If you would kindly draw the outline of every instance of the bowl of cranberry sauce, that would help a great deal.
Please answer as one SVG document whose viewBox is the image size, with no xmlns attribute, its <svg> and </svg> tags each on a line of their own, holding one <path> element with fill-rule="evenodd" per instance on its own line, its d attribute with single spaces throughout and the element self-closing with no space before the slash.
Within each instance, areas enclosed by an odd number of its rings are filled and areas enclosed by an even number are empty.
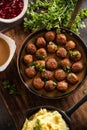
<svg viewBox="0 0 87 130">
<path fill-rule="evenodd" d="M 16 21 L 22 18 L 26 12 L 28 4 L 28 0 L 0 0 L 0 22 L 9 23 L 15 22 Z"/>
</svg>

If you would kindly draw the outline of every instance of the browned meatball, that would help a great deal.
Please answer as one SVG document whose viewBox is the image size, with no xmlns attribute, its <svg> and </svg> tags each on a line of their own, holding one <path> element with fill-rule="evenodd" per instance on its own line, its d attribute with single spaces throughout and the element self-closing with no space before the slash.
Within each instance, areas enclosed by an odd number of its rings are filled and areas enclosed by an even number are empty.
<svg viewBox="0 0 87 130">
<path fill-rule="evenodd" d="M 45 67 L 45 61 L 43 60 L 37 60 L 36 63 L 36 69 L 41 72 L 44 71 Z"/>
<path fill-rule="evenodd" d="M 31 54 L 35 54 L 37 49 L 36 50 L 36 46 L 31 42 L 29 42 L 26 47 L 26 49 L 27 53 Z"/>
<path fill-rule="evenodd" d="M 76 75 L 73 73 L 69 73 L 67 76 L 67 81 L 71 84 L 73 85 L 77 83 L 79 80 L 77 76 L 78 75 Z"/>
<path fill-rule="evenodd" d="M 45 71 L 41 73 L 41 78 L 45 80 L 49 80 L 53 78 L 53 72 L 49 71 L 50 70 L 45 70 Z"/>
<path fill-rule="evenodd" d="M 66 73 L 63 71 L 65 70 L 59 69 L 57 70 L 56 70 L 54 75 L 56 79 L 56 80 L 61 81 L 65 79 L 66 77 Z"/>
<path fill-rule="evenodd" d="M 68 83 L 64 81 L 61 81 L 57 83 L 57 89 L 60 91 L 65 92 L 68 88 Z"/>
<path fill-rule="evenodd" d="M 83 64 L 80 62 L 75 62 L 72 66 L 72 72 L 73 72 L 77 73 L 82 71 L 83 69 Z"/>
<path fill-rule="evenodd" d="M 28 54 L 24 56 L 23 59 L 23 60 L 25 64 L 29 64 L 33 62 L 33 56 Z"/>
<path fill-rule="evenodd" d="M 59 48 L 58 49 L 56 53 L 56 55 L 60 58 L 65 58 L 67 56 L 67 52 L 65 48 L 61 47 Z"/>
<path fill-rule="evenodd" d="M 47 50 L 49 53 L 53 53 L 58 49 L 57 45 L 56 45 L 52 42 L 50 42 L 47 46 Z"/>
<path fill-rule="evenodd" d="M 67 38 L 66 37 L 65 35 L 61 33 L 62 34 L 57 34 L 56 39 L 56 43 L 59 45 L 65 45 L 66 43 Z"/>
<path fill-rule="evenodd" d="M 80 60 L 82 56 L 80 52 L 77 50 L 73 51 L 69 51 L 69 55 L 71 60 L 74 61 L 79 61 Z"/>
<path fill-rule="evenodd" d="M 45 89 L 48 91 L 51 91 L 55 89 L 57 84 L 53 81 L 52 80 L 48 80 L 45 85 Z"/>
<path fill-rule="evenodd" d="M 71 40 L 67 42 L 65 47 L 66 47 L 67 50 L 71 50 L 75 49 L 76 45 L 77 44 L 73 41 Z"/>
<path fill-rule="evenodd" d="M 51 70 L 55 70 L 58 66 L 58 63 L 55 58 L 48 58 L 46 62 L 46 65 L 47 69 Z"/>
<path fill-rule="evenodd" d="M 37 77 L 33 79 L 33 85 L 35 89 L 39 90 L 43 88 L 44 86 L 44 81 L 41 80 L 41 78 Z"/>
<path fill-rule="evenodd" d="M 70 69 L 72 64 L 71 63 L 69 60 L 70 59 L 64 58 L 66 59 L 61 60 L 61 65 L 62 67 L 65 71 Z"/>
<path fill-rule="evenodd" d="M 45 37 L 47 41 L 54 41 L 55 37 L 55 32 L 51 31 L 50 31 L 46 33 L 45 32 Z"/>
<path fill-rule="evenodd" d="M 25 73 L 28 78 L 32 78 L 36 75 L 36 71 L 34 67 L 30 67 L 25 69 Z"/>
<path fill-rule="evenodd" d="M 44 38 L 45 37 L 40 36 L 42 37 L 38 37 L 36 41 L 36 44 L 38 48 L 42 48 L 46 46 L 46 42 Z"/>
<path fill-rule="evenodd" d="M 36 55 L 37 59 L 45 59 L 47 57 L 47 53 L 45 49 L 43 48 L 41 48 L 37 50 Z"/>
</svg>

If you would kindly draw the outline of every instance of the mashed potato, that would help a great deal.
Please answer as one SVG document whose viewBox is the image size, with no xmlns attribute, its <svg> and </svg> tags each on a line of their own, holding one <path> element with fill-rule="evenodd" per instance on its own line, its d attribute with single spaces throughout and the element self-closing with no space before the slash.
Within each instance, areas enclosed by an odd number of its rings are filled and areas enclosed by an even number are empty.
<svg viewBox="0 0 87 130">
<path fill-rule="evenodd" d="M 27 118 L 23 126 L 22 130 L 69 130 L 69 128 L 66 123 L 63 119 L 61 115 L 58 111 L 51 111 L 44 109 L 40 109 L 39 111 L 28 119 Z"/>
</svg>

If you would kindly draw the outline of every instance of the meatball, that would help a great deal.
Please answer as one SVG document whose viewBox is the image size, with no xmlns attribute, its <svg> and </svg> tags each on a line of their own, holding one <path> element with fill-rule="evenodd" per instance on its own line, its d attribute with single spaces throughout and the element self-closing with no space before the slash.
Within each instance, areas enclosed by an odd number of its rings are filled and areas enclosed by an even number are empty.
<svg viewBox="0 0 87 130">
<path fill-rule="evenodd" d="M 51 31 L 48 31 L 50 32 L 45 33 L 45 37 L 48 42 L 50 41 L 54 41 L 55 37 L 55 32 Z"/>
<path fill-rule="evenodd" d="M 77 83 L 79 80 L 76 74 L 72 73 L 69 73 L 67 76 L 67 81 L 71 84 L 73 85 Z"/>
<path fill-rule="evenodd" d="M 44 71 L 45 67 L 45 61 L 43 60 L 37 60 L 36 63 L 36 69 L 41 72 Z"/>
<path fill-rule="evenodd" d="M 49 53 L 53 53 L 58 49 L 57 45 L 56 45 L 52 42 L 50 42 L 47 46 L 47 50 Z"/>
<path fill-rule="evenodd" d="M 57 83 L 57 89 L 62 92 L 65 92 L 68 88 L 68 83 L 64 81 L 61 81 Z"/>
<path fill-rule="evenodd" d="M 82 71 L 83 69 L 83 64 L 80 62 L 75 62 L 72 66 L 72 72 L 77 73 Z"/>
<path fill-rule="evenodd" d="M 77 44 L 73 41 L 71 40 L 67 42 L 65 47 L 66 47 L 67 50 L 71 50 L 75 49 L 76 45 Z"/>
<path fill-rule="evenodd" d="M 33 56 L 28 54 L 24 56 L 23 59 L 23 60 L 25 64 L 29 64 L 33 62 Z"/>
<path fill-rule="evenodd" d="M 53 78 L 53 72 L 52 72 L 48 70 L 45 71 L 41 73 L 41 78 L 45 80 L 49 80 Z"/>
<path fill-rule="evenodd" d="M 80 60 L 82 56 L 80 52 L 77 50 L 73 51 L 69 51 L 69 55 L 71 60 L 74 61 L 79 61 Z"/>
<path fill-rule="evenodd" d="M 46 65 L 47 69 L 51 70 L 55 70 L 58 66 L 58 63 L 55 58 L 48 58 L 46 62 Z"/>
<path fill-rule="evenodd" d="M 27 53 L 31 54 L 35 54 L 37 49 L 36 50 L 36 46 L 31 42 L 29 42 L 26 47 L 26 49 Z"/>
<path fill-rule="evenodd" d="M 42 79 L 38 77 L 37 77 L 33 79 L 33 85 L 35 89 L 39 90 L 43 88 L 45 83 L 44 84 L 44 80 L 43 82 Z"/>
<path fill-rule="evenodd" d="M 45 59 L 47 57 L 47 53 L 45 49 L 43 48 L 41 48 L 37 50 L 36 55 L 37 59 Z"/>
<path fill-rule="evenodd" d="M 54 75 L 56 79 L 56 80 L 61 81 L 65 79 L 66 77 L 66 73 L 63 71 L 65 70 L 59 69 L 57 70 L 56 70 Z"/>
<path fill-rule="evenodd" d="M 64 58 L 66 59 L 61 60 L 61 65 L 64 70 L 69 70 L 70 69 L 72 64 L 71 63 L 69 60 L 70 59 Z"/>
<path fill-rule="evenodd" d="M 32 78 L 36 75 L 36 71 L 34 67 L 30 67 L 25 69 L 25 73 L 28 78 Z"/>
<path fill-rule="evenodd" d="M 50 91 L 54 90 L 57 84 L 53 81 L 52 80 L 48 80 L 45 85 L 45 89 L 48 91 Z"/>
<path fill-rule="evenodd" d="M 56 55 L 60 58 L 65 58 L 67 56 L 67 52 L 65 48 L 61 47 L 57 50 Z"/>
<path fill-rule="evenodd" d="M 40 36 L 42 37 L 38 37 L 36 41 L 36 44 L 38 48 L 42 48 L 46 46 L 46 42 L 44 38 L 45 37 Z"/>
<path fill-rule="evenodd" d="M 57 34 L 56 39 L 56 43 L 59 45 L 65 45 L 66 43 L 67 38 L 66 37 L 65 35 L 61 33 L 62 34 Z"/>
</svg>

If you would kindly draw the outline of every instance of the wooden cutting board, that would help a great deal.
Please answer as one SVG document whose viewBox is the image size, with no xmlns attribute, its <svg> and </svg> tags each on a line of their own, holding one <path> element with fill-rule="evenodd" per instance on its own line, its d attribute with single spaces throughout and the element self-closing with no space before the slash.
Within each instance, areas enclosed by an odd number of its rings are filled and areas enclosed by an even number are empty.
<svg viewBox="0 0 87 130">
<path fill-rule="evenodd" d="M 87 83 L 87 78 L 84 83 L 78 91 L 67 97 L 63 99 L 59 100 L 50 100 L 44 99 L 32 94 L 32 93 L 27 90 L 27 89 L 22 83 L 18 74 L 17 69 L 17 57 L 21 46 L 26 37 L 31 33 L 27 32 L 29 33 L 25 33 L 23 30 L 23 25 L 21 23 L 10 29 L 5 32 L 4 33 L 8 36 L 14 39 L 16 43 L 17 49 L 16 47 L 16 52 L 12 60 L 12 61 L 8 67 L 5 71 L 0 73 L 0 95 L 2 98 L 8 111 L 10 114 L 16 126 L 17 130 L 18 130 L 20 122 L 20 118 L 21 120 L 23 117 L 23 113 L 29 108 L 30 108 L 41 105 L 51 105 L 59 108 L 65 111 L 77 102 L 84 96 L 83 92 L 86 88 L 87 89 L 86 85 Z M 74 113 L 73 114 L 71 118 L 72 119 L 72 123 L 75 129 L 76 130 L 87 130 L 87 103 L 85 103 Z M 18 92 L 18 94 L 16 95 L 10 95 L 8 91 L 8 90 L 3 87 L 2 83 L 4 80 L 8 80 L 15 84 L 16 88 Z"/>
</svg>

